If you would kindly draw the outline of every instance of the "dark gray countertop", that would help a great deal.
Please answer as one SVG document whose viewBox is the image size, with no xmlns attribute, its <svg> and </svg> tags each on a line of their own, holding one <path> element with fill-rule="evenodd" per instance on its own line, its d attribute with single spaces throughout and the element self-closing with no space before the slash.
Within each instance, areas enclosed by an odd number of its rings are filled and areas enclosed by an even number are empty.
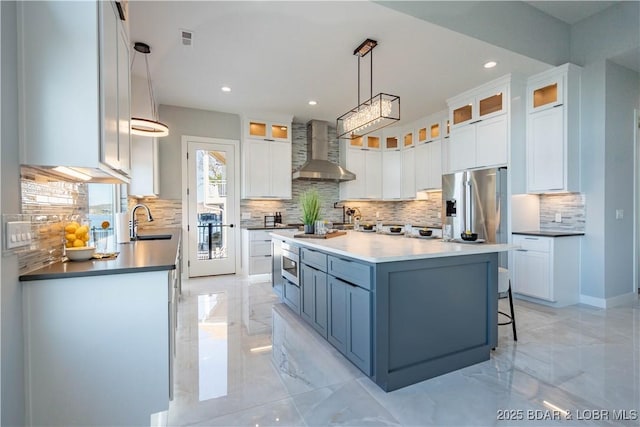
<svg viewBox="0 0 640 427">
<path fill-rule="evenodd" d="M 176 269 L 176 258 L 181 236 L 181 231 L 178 227 L 168 229 L 157 229 L 142 231 L 138 234 L 171 234 L 173 238 L 165 240 L 156 240 L 138 241 L 116 245 L 116 250 L 120 254 L 114 259 L 58 262 L 19 276 L 19 281 L 27 281 L 108 275 L 170 270 Z"/>
<path fill-rule="evenodd" d="M 578 236 L 582 236 L 586 233 L 582 232 L 562 231 L 522 231 L 520 232 L 512 232 L 513 235 L 526 235 L 546 237 L 563 237 Z"/>
</svg>

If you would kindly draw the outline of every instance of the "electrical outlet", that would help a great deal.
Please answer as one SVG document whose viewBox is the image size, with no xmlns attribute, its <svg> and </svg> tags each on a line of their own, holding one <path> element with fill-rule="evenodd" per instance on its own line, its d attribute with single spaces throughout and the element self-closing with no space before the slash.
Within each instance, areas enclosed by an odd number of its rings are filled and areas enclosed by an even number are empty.
<svg viewBox="0 0 640 427">
<path fill-rule="evenodd" d="M 562 216 L 560 212 L 557 212 L 555 215 L 555 222 L 557 223 L 561 223 L 562 221 Z"/>
<path fill-rule="evenodd" d="M 242 220 L 246 220 L 251 219 L 251 212 L 242 212 L 241 214 L 241 218 Z"/>
<path fill-rule="evenodd" d="M 6 249 L 12 249 L 30 245 L 32 241 L 33 236 L 31 232 L 31 222 L 27 221 L 14 221 L 6 223 L 6 231 L 5 235 L 6 241 Z"/>
<path fill-rule="evenodd" d="M 616 220 L 623 219 L 624 215 L 624 210 L 622 209 L 617 209 L 616 212 Z"/>
</svg>

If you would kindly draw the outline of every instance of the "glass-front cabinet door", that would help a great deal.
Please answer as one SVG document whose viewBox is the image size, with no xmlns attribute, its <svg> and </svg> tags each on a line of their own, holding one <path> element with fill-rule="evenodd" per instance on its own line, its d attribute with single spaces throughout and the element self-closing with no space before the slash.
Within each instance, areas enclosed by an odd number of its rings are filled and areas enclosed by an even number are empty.
<svg viewBox="0 0 640 427">
<path fill-rule="evenodd" d="M 287 141 L 291 141 L 291 136 L 290 131 L 291 125 L 277 122 L 271 122 L 260 120 L 248 120 L 246 132 L 247 137 L 251 138 L 267 140 Z"/>
<path fill-rule="evenodd" d="M 477 119 L 482 120 L 505 113 L 506 113 L 507 87 L 503 86 L 504 87 L 493 88 L 481 93 L 477 97 L 477 109 L 478 115 Z"/>
<path fill-rule="evenodd" d="M 452 116 L 453 126 L 456 126 L 469 123 L 472 121 L 474 108 L 473 107 L 473 100 L 469 99 L 468 101 L 462 105 L 455 107 L 452 112 Z"/>
<path fill-rule="evenodd" d="M 527 110 L 530 112 L 540 111 L 549 108 L 555 107 L 563 104 L 563 76 L 560 75 L 540 82 L 529 87 L 528 102 Z"/>
<path fill-rule="evenodd" d="M 378 136 L 371 135 L 367 135 L 366 137 L 366 141 L 365 148 L 372 150 L 380 150 L 381 146 L 381 138 Z"/>
</svg>

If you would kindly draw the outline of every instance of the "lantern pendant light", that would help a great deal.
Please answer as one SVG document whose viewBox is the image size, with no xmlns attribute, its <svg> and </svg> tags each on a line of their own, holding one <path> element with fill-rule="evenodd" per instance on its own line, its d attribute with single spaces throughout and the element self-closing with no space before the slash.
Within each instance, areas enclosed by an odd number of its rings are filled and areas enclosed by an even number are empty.
<svg viewBox="0 0 640 427">
<path fill-rule="evenodd" d="M 358 57 L 358 104 L 337 119 L 337 128 L 338 138 L 354 139 L 375 131 L 387 126 L 400 120 L 400 98 L 399 96 L 382 93 L 373 96 L 372 84 L 373 78 L 373 55 L 372 51 L 377 45 L 377 41 L 371 39 L 367 39 L 354 50 L 353 54 Z M 360 59 L 370 53 L 370 98 L 360 104 Z"/>
<path fill-rule="evenodd" d="M 148 86 L 150 109 L 150 114 L 151 118 L 147 118 L 131 117 L 131 134 L 134 135 L 152 137 L 163 137 L 169 135 L 169 128 L 158 120 L 158 116 L 153 91 L 148 61 L 148 55 L 152 51 L 147 43 L 137 42 L 134 45 L 134 54 L 131 65 L 132 71 L 136 54 L 139 53 L 143 54 L 145 59 L 147 86 Z"/>
</svg>

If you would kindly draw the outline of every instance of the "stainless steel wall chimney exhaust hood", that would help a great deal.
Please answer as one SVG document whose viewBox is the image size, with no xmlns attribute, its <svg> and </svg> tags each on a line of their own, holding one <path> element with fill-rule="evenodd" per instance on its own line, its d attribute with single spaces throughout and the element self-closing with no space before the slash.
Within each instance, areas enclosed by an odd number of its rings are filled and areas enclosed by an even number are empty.
<svg viewBox="0 0 640 427">
<path fill-rule="evenodd" d="M 329 143 L 328 132 L 329 123 L 325 121 L 315 120 L 310 120 L 307 124 L 307 162 L 293 173 L 292 179 L 315 180 L 348 181 L 356 179 L 355 174 L 336 164 L 329 161 L 328 156 Z"/>
</svg>

